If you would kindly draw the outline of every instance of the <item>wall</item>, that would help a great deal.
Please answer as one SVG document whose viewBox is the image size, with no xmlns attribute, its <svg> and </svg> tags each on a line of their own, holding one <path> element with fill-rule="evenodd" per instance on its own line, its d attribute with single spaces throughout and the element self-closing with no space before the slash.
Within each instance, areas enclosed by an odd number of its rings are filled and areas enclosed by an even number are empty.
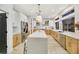
<svg viewBox="0 0 79 59">
<path fill-rule="evenodd" d="M 20 25 L 20 17 L 19 12 L 14 11 L 14 16 L 13 25 L 14 29 L 13 27 L 13 33 L 17 34 L 18 32 L 19 34 L 21 30 Z"/>
<path fill-rule="evenodd" d="M 13 34 L 16 33 L 21 33 L 21 21 L 23 21 L 27 22 L 27 16 L 26 16 L 23 14 L 19 12 L 15 11 L 14 12 L 13 5 L 11 4 L 0 4 L 0 9 L 1 9 L 9 13 L 8 15 L 7 13 L 7 18 L 8 16 L 7 21 L 7 44 L 8 48 L 7 49 L 7 53 L 11 53 L 13 50 Z M 16 29 L 13 28 L 17 27 L 16 28 Z"/>
<path fill-rule="evenodd" d="M 13 16 L 15 16 L 14 25 L 16 27 L 16 31 L 15 29 L 14 33 L 19 33 L 17 34 L 21 33 L 21 21 L 26 22 L 28 22 L 27 16 L 24 15 L 24 14 L 17 11 L 14 12 L 15 15 Z"/>
<path fill-rule="evenodd" d="M 74 16 L 75 18 L 75 25 L 78 21 L 79 23 L 79 5 L 77 4 L 73 4 L 75 5 L 68 5 L 68 7 L 64 10 L 58 15 L 57 15 L 60 19 L 56 21 L 55 22 L 59 21 L 57 22 L 59 22 L 59 30 L 63 30 L 62 24 L 62 20 L 69 18 Z M 74 13 L 69 15 L 62 18 L 62 17 L 60 16 L 66 12 L 70 11 L 70 10 L 74 8 L 75 12 Z M 79 30 L 76 29 L 76 26 L 75 29 L 75 33 L 78 33 L 79 35 Z M 55 27 L 54 29 L 56 29 Z M 54 18 L 54 20 L 55 20 L 55 19 Z"/>
<path fill-rule="evenodd" d="M 28 21 L 28 30 L 31 34 L 33 30 L 32 26 L 33 22 L 32 24 L 33 17 L 32 19 L 30 16 L 27 17 Z"/>
<path fill-rule="evenodd" d="M 12 39 L 13 31 L 12 26 L 14 18 L 13 13 L 13 5 L 5 4 L 0 4 L 0 9 L 4 10 L 5 11 L 9 12 L 10 13 L 6 16 L 8 17 L 7 20 L 7 53 L 10 53 L 13 49 L 13 43 L 12 45 L 13 41 Z"/>
<path fill-rule="evenodd" d="M 57 15 L 59 17 L 59 20 L 52 19 L 54 20 L 54 22 L 59 22 L 59 30 L 63 30 L 63 24 L 62 24 L 62 20 L 67 19 L 74 16 L 75 15 L 75 13 L 73 13 L 69 15 L 68 16 L 62 17 L 63 14 L 69 11 L 74 8 L 74 5 L 68 5 L 67 8 L 64 9 L 64 10 L 62 10 L 62 12 Z M 55 30 L 56 28 L 54 28 Z M 56 26 L 55 27 L 56 27 Z"/>
<path fill-rule="evenodd" d="M 77 3 L 75 6 L 74 4 L 75 12 L 75 23 L 79 22 L 79 5 Z M 79 29 L 78 31 L 75 27 L 76 31 L 76 33 L 79 33 Z"/>
</svg>

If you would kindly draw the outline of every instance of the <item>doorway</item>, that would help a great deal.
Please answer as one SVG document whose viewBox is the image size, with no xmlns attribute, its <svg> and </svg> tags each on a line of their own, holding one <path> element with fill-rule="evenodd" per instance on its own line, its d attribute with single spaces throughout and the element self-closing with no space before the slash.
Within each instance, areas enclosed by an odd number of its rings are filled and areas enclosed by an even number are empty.
<svg viewBox="0 0 79 59">
<path fill-rule="evenodd" d="M 0 54 L 6 54 L 7 52 L 7 22 L 6 17 L 7 19 L 6 14 L 7 13 L 0 13 Z"/>
</svg>

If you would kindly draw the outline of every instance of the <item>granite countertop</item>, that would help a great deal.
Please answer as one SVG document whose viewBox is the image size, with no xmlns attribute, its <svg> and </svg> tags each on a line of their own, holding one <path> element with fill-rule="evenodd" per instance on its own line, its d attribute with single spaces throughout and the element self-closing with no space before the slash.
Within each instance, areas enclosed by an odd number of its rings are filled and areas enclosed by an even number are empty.
<svg viewBox="0 0 79 59">
<path fill-rule="evenodd" d="M 79 33 L 72 32 L 68 32 L 67 31 L 60 33 L 71 37 L 72 37 L 76 39 L 79 39 Z"/>
<path fill-rule="evenodd" d="M 60 32 L 60 34 L 66 35 L 72 37 L 76 39 L 79 39 L 79 33 L 72 32 L 66 31 L 63 32 L 62 30 L 51 30 L 53 31 Z"/>
</svg>

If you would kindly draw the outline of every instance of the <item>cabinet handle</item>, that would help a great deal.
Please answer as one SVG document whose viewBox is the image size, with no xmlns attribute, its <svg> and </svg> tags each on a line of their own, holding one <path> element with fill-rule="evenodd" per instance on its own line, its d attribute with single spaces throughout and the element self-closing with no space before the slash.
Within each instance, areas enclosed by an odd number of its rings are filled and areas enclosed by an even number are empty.
<svg viewBox="0 0 79 59">
<path fill-rule="evenodd" d="M 7 31 L 4 32 L 7 33 Z"/>
</svg>

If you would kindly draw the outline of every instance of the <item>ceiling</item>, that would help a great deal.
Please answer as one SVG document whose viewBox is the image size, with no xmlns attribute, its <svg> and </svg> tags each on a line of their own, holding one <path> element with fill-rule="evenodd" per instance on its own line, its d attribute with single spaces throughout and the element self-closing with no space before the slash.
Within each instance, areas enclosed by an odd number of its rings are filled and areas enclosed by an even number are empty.
<svg viewBox="0 0 79 59">
<path fill-rule="evenodd" d="M 65 7 L 68 5 L 64 4 L 40 4 L 41 16 L 44 18 L 52 18 L 58 13 Z M 14 7 L 17 11 L 21 12 L 28 16 L 35 17 L 37 16 L 38 9 L 38 5 L 36 4 L 15 4 Z"/>
</svg>

